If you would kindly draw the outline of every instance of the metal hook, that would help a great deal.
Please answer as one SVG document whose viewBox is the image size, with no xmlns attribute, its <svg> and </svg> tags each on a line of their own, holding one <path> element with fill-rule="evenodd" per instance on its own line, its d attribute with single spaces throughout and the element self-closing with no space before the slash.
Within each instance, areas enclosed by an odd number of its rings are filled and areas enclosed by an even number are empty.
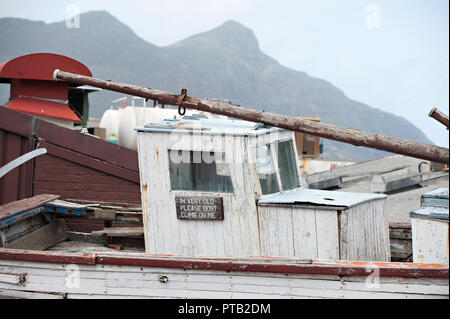
<svg viewBox="0 0 450 319">
<path fill-rule="evenodd" d="M 178 112 L 180 116 L 184 116 L 186 112 L 186 108 L 182 106 L 179 106 L 178 111 Z M 184 111 L 181 111 L 182 110 Z"/>
<path fill-rule="evenodd" d="M 186 111 L 186 108 L 182 106 L 182 104 L 185 99 L 187 95 L 187 89 L 182 89 L 181 92 L 182 93 L 178 96 L 177 103 L 179 107 L 178 110 L 179 115 L 181 116 L 185 115 Z"/>
</svg>

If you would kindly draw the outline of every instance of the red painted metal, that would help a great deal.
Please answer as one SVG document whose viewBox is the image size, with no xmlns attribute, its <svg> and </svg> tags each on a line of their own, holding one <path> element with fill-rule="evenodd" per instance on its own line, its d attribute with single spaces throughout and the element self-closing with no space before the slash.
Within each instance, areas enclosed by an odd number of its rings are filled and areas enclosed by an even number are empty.
<svg viewBox="0 0 450 319">
<path fill-rule="evenodd" d="M 71 72 L 88 76 L 92 76 L 91 71 L 83 64 L 73 59 L 61 55 L 49 53 L 36 53 L 32 54 L 21 56 L 0 64 L 0 82 L 10 82 L 11 79 L 25 79 L 51 81 L 53 80 L 53 73 L 56 68 L 67 72 Z"/>
<path fill-rule="evenodd" d="M 53 81 L 53 69 L 58 68 L 76 71 L 88 76 L 92 76 L 91 72 L 86 66 L 79 62 L 70 58 L 60 55 L 48 53 L 36 53 L 15 58 L 0 65 L 0 82 L 11 84 L 10 89 L 10 97 L 9 102 L 4 106 L 25 113 L 64 120 L 74 122 L 81 122 L 81 120 L 67 104 L 68 96 L 68 90 L 69 86 L 78 86 L 77 84 L 71 83 L 57 83 Z M 59 103 L 42 99 L 60 100 L 62 103 Z"/>
<path fill-rule="evenodd" d="M 11 79 L 10 101 L 21 96 L 28 97 L 33 97 L 45 99 L 51 99 L 64 101 L 68 99 L 68 83 L 59 83 L 52 81 L 33 80 L 19 79 Z"/>
<path fill-rule="evenodd" d="M 81 120 L 72 110 L 67 104 L 60 103 L 49 101 L 26 97 L 20 97 L 10 101 L 4 106 L 13 110 L 34 115 L 59 119 L 75 122 L 81 122 Z"/>
</svg>

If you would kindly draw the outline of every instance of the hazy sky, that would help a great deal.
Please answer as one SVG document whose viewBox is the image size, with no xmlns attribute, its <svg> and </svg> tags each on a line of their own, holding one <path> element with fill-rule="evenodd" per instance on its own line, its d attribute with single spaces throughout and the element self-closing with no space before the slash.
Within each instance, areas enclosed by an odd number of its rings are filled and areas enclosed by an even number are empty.
<svg viewBox="0 0 450 319">
<path fill-rule="evenodd" d="M 449 0 L 290 0 L 277 1 L 255 0 L 192 0 L 188 1 L 174 0 L 130 0 L 126 1 L 102 0 L 77 1 L 55 0 L 16 0 L 12 1 L 0 0 L 0 17 L 18 17 L 49 22 L 62 21 L 69 15 L 68 6 L 73 3 L 83 12 L 93 10 L 106 10 L 133 29 L 139 36 L 152 43 L 161 46 L 168 45 L 191 35 L 211 29 L 230 19 L 236 20 L 253 30 L 259 41 L 262 50 L 285 66 L 305 72 L 312 76 L 326 79 L 341 89 L 351 98 L 382 110 L 403 116 L 420 128 L 436 144 L 448 147 L 448 131 L 440 124 L 427 116 L 430 108 L 437 107 L 449 115 Z"/>
</svg>

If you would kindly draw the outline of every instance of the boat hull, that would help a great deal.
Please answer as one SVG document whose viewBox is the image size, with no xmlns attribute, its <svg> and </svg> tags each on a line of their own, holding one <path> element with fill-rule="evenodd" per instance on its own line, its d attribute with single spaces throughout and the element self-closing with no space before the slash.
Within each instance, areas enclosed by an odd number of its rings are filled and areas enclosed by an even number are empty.
<svg viewBox="0 0 450 319">
<path fill-rule="evenodd" d="M 323 298 L 378 299 L 397 298 L 402 299 L 449 298 L 448 279 L 448 265 L 435 265 L 395 263 L 346 262 L 309 260 L 300 261 L 277 258 L 225 259 L 197 258 L 123 253 L 113 254 L 57 254 L 49 252 L 35 252 L 0 249 L 0 279 L 0 296 L 16 298 L 59 298 L 63 299 L 110 298 L 179 298 L 262 299 Z"/>
</svg>

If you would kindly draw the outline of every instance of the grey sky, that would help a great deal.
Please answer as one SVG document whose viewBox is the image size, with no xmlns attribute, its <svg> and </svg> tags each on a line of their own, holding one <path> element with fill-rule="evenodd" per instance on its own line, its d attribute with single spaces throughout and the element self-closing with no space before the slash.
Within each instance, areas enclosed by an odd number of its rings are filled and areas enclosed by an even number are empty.
<svg viewBox="0 0 450 319">
<path fill-rule="evenodd" d="M 20 0 L 10 1 L 0 0 L 0 17 L 18 17 L 49 22 L 64 20 L 68 15 L 67 8 L 68 4 L 76 4 L 82 12 L 93 10 L 106 10 L 133 29 L 139 36 L 152 43 L 161 46 L 168 45 L 191 35 L 211 29 L 230 19 L 237 20 L 253 30 L 259 41 L 261 49 L 284 65 L 331 82 L 341 89 L 351 98 L 382 110 L 403 116 L 420 128 L 436 144 L 448 147 L 448 133 L 443 126 L 427 116 L 430 108 L 437 107 L 449 115 L 449 0 L 290 0 L 279 1 L 255 0 L 199 0 L 185 1 L 139 0 L 117 1 L 85 0 L 59 1 L 51 0 L 32 1 Z"/>
</svg>

